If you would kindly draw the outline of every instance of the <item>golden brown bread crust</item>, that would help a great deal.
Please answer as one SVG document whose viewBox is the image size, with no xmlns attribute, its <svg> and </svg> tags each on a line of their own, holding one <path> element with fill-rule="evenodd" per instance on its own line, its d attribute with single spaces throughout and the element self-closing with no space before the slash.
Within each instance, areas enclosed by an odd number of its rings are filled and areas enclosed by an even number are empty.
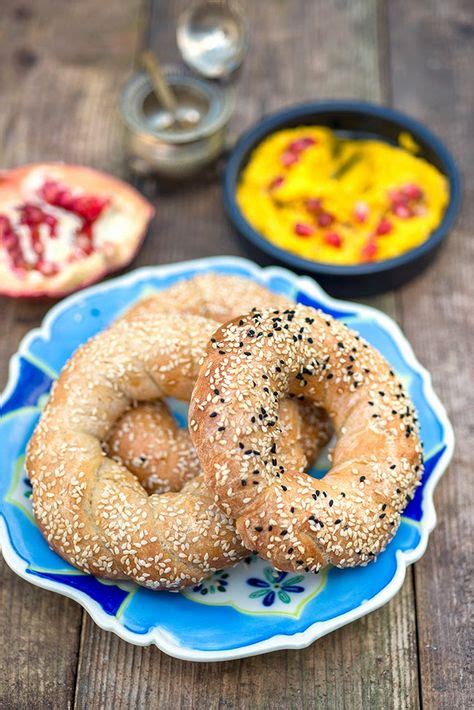
<svg viewBox="0 0 474 710">
<path fill-rule="evenodd" d="M 233 563 L 248 553 L 241 544 L 231 520 L 217 508 L 202 475 L 187 483 L 181 492 L 149 496 L 131 472 L 122 464 L 109 457 L 102 446 L 115 422 L 131 412 L 132 403 L 154 401 L 164 417 L 170 414 L 155 400 L 168 396 L 186 400 L 190 395 L 208 339 L 219 323 L 193 315 L 165 313 L 153 305 L 126 316 L 80 348 L 67 364 L 53 388 L 52 395 L 28 447 L 26 466 L 33 486 L 33 507 L 39 527 L 54 550 L 76 567 L 99 576 L 117 579 L 127 578 L 154 589 L 176 589 L 199 581 L 214 570 Z M 283 427 L 288 440 L 288 465 L 295 460 L 303 469 L 307 464 L 302 445 L 313 451 L 318 443 L 310 439 L 317 426 L 321 444 L 327 436 L 325 425 L 320 423 L 321 413 L 313 409 L 307 413 L 307 424 L 303 425 L 298 411 L 291 401 L 283 405 Z M 166 446 L 166 436 L 176 437 L 176 432 L 169 422 L 161 445 Z"/>
<path fill-rule="evenodd" d="M 200 466 L 187 430 L 179 429 L 164 402 L 139 404 L 126 412 L 114 425 L 105 443 L 106 449 L 112 457 L 119 460 L 134 474 L 149 493 L 179 491 L 185 483 L 200 473 Z M 144 314 L 167 312 L 186 312 L 224 322 L 252 309 L 266 307 L 285 308 L 294 305 L 289 299 L 275 294 L 253 281 L 239 277 L 210 273 L 205 273 L 188 280 L 183 280 L 165 290 L 147 297 L 128 309 L 122 317 L 126 320 L 133 320 Z M 293 406 L 287 405 L 282 413 L 283 423 L 291 440 L 301 441 L 304 458 L 303 469 L 312 464 L 318 453 L 330 438 L 331 427 L 329 418 L 321 408 L 316 407 L 311 403 L 295 402 Z"/>
<path fill-rule="evenodd" d="M 192 396 L 189 418 L 191 436 L 208 482 L 212 486 L 221 509 L 233 518 L 245 545 L 283 570 L 318 570 L 328 562 L 343 567 L 365 564 L 383 550 L 399 524 L 400 515 L 422 474 L 422 456 L 414 407 L 384 357 L 343 324 L 310 307 L 298 306 L 281 310 L 262 310 L 236 319 L 218 329 L 212 338 Z M 303 397 L 325 408 L 331 415 L 337 436 L 331 471 L 321 480 L 312 479 L 284 461 L 286 444 L 279 429 L 279 399 L 288 393 Z M 259 483 L 249 486 L 250 479 Z"/>
<path fill-rule="evenodd" d="M 245 552 L 237 537 L 232 522 L 216 508 L 208 489 L 196 478 L 180 492 L 148 496 L 136 479 L 125 467 L 105 455 L 101 445 L 114 421 L 128 409 L 132 401 L 143 401 L 170 396 L 185 400 L 189 398 L 209 336 L 216 327 L 216 322 L 190 315 L 153 314 L 131 321 L 120 321 L 96 336 L 78 350 L 65 367 L 53 388 L 52 394 L 28 447 L 26 466 L 33 488 L 33 505 L 37 522 L 52 548 L 76 567 L 100 576 L 131 579 L 150 588 L 177 588 L 198 581 L 216 569 L 236 562 Z"/>
<path fill-rule="evenodd" d="M 181 490 L 184 484 L 196 477 L 201 471 L 199 462 L 187 430 L 179 428 L 171 413 L 163 401 L 155 401 L 135 406 L 128 410 L 114 423 L 105 443 L 105 450 L 114 459 L 122 462 L 135 476 L 148 493 L 162 493 Z"/>
<path fill-rule="evenodd" d="M 174 285 L 162 291 L 142 299 L 126 311 L 123 318 L 133 319 L 142 314 L 165 312 L 183 312 L 201 316 L 212 319 L 220 323 L 227 321 L 244 313 L 248 313 L 254 308 L 263 308 L 267 307 L 282 308 L 290 307 L 294 302 L 287 298 L 271 292 L 266 288 L 247 278 L 217 274 L 211 272 L 179 281 Z"/>
</svg>

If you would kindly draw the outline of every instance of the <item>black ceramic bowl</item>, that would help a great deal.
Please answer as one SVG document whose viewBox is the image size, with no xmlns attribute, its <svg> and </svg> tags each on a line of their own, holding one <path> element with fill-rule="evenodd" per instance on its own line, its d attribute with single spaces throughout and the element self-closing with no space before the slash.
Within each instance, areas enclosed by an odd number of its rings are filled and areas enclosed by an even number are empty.
<svg viewBox="0 0 474 710">
<path fill-rule="evenodd" d="M 395 288 L 411 279 L 428 266 L 454 222 L 460 206 L 460 177 L 455 161 L 441 141 L 419 122 L 397 111 L 368 103 L 349 101 L 330 101 L 303 104 L 279 111 L 267 117 L 243 134 L 230 154 L 224 173 L 224 203 L 231 222 L 244 240 L 253 257 L 266 264 L 283 264 L 300 273 L 310 274 L 329 292 L 335 295 L 347 297 L 370 295 Z M 449 183 L 450 199 L 442 221 L 438 227 L 423 244 L 397 257 L 379 262 L 349 266 L 332 265 L 308 260 L 275 246 L 249 224 L 240 210 L 235 197 L 240 174 L 255 147 L 268 135 L 280 129 L 301 125 L 323 125 L 352 138 L 378 138 L 398 146 L 398 135 L 403 131 L 408 132 L 420 147 L 419 155 L 437 167 L 447 178 Z"/>
</svg>

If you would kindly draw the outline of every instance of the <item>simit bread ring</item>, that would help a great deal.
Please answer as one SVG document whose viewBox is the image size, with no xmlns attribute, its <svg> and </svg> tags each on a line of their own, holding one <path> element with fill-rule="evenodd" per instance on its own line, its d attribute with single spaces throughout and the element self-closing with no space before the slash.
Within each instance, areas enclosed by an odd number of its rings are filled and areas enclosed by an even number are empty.
<svg viewBox="0 0 474 710">
<path fill-rule="evenodd" d="M 106 450 L 133 472 L 149 493 L 177 491 L 200 472 L 200 466 L 187 430 L 178 428 L 163 401 L 137 405 L 126 412 L 114 425 L 106 442 Z M 224 322 L 252 309 L 268 307 L 285 308 L 294 305 L 290 300 L 275 294 L 251 280 L 245 278 L 211 273 L 206 273 L 177 283 L 169 288 L 142 300 L 127 310 L 123 318 L 133 320 L 144 314 L 164 312 L 187 312 Z M 313 463 L 319 451 L 329 439 L 330 423 L 325 411 L 309 403 L 298 402 L 300 422 L 294 408 L 286 406 L 284 427 L 290 441 L 302 439 L 303 450 L 305 454 L 304 467 Z"/>
<path fill-rule="evenodd" d="M 189 398 L 208 339 L 216 326 L 215 322 L 197 316 L 154 314 L 127 321 L 122 319 L 78 349 L 63 369 L 28 447 L 26 466 L 33 488 L 33 506 L 38 525 L 53 549 L 76 567 L 99 576 L 119 579 L 128 578 L 147 587 L 175 589 L 199 581 L 214 570 L 238 561 L 244 553 L 231 521 L 216 508 L 206 487 L 196 478 L 180 492 L 149 496 L 133 475 L 124 466 L 105 455 L 101 445 L 113 423 L 128 409 L 132 401 L 145 401 L 170 396 L 185 399 Z"/>
<path fill-rule="evenodd" d="M 315 571 L 328 563 L 343 567 L 365 564 L 384 549 L 399 524 L 400 514 L 419 481 L 422 468 L 422 455 L 414 409 L 401 384 L 382 356 L 343 324 L 312 308 L 297 305 L 294 309 L 257 311 L 220 327 L 212 338 L 193 393 L 189 415 L 190 432 L 206 478 L 213 487 L 221 509 L 233 517 L 244 544 L 270 560 L 278 569 Z M 331 416 L 337 436 L 331 469 L 323 480 L 315 480 L 281 461 L 287 444 L 281 437 L 278 422 L 280 397 L 288 393 L 299 394 L 325 408 Z"/>
<path fill-rule="evenodd" d="M 78 349 L 62 371 L 28 447 L 26 466 L 33 488 L 33 507 L 39 527 L 54 550 L 76 567 L 99 576 L 120 579 L 127 578 L 153 589 L 176 589 L 199 581 L 216 569 L 234 563 L 247 553 L 240 543 L 231 520 L 219 511 L 201 475 L 191 481 L 180 492 L 149 496 L 127 468 L 106 455 L 101 446 L 113 424 L 135 401 L 148 401 L 169 396 L 186 400 L 190 396 L 209 337 L 216 328 L 216 322 L 193 315 L 152 313 L 130 320 L 122 319 Z M 294 441 L 298 459 L 304 462 L 299 441 Z"/>
</svg>

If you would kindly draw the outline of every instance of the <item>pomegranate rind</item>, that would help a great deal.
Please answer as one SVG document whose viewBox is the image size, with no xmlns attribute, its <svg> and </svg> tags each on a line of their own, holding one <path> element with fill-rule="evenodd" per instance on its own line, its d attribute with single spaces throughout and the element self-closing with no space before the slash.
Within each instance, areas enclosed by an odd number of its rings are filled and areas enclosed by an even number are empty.
<svg viewBox="0 0 474 710">
<path fill-rule="evenodd" d="M 15 298 L 37 298 L 41 297 L 58 298 L 97 282 L 109 274 L 125 267 L 133 260 L 144 239 L 149 224 L 154 214 L 154 208 L 139 192 L 125 182 L 100 171 L 83 166 L 58 163 L 36 163 L 0 172 L 0 215 L 5 205 L 20 204 L 31 197 L 26 190 L 27 181 L 53 179 L 69 188 L 102 197 L 110 197 L 115 210 L 121 217 L 120 239 L 114 242 L 112 247 L 105 251 L 98 250 L 76 261 L 63 265 L 56 275 L 46 276 L 35 270 L 26 272 L 24 276 L 17 275 L 9 266 L 7 262 L 0 259 L 0 294 Z"/>
</svg>

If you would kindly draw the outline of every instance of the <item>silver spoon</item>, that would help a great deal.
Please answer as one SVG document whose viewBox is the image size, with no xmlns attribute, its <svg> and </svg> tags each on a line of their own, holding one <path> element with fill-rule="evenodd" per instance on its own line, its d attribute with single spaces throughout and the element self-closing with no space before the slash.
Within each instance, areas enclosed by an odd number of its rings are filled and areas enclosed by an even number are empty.
<svg viewBox="0 0 474 710">
<path fill-rule="evenodd" d="M 175 124 L 184 129 L 192 128 L 198 124 L 202 116 L 197 109 L 187 106 L 180 106 L 179 102 L 175 94 L 169 85 L 162 70 L 159 62 L 155 55 L 149 50 L 145 50 L 141 56 L 141 62 L 147 73 L 152 85 L 154 94 L 159 102 L 166 111 L 160 115 L 160 129 L 169 129 Z"/>
<path fill-rule="evenodd" d="M 179 18 L 177 26 L 177 41 L 182 57 L 187 64 L 201 75 L 214 79 L 224 79 L 229 77 L 242 63 L 248 48 L 248 34 L 247 25 L 241 13 L 237 8 L 236 4 L 227 0 L 206 0 L 185 10 Z"/>
</svg>

